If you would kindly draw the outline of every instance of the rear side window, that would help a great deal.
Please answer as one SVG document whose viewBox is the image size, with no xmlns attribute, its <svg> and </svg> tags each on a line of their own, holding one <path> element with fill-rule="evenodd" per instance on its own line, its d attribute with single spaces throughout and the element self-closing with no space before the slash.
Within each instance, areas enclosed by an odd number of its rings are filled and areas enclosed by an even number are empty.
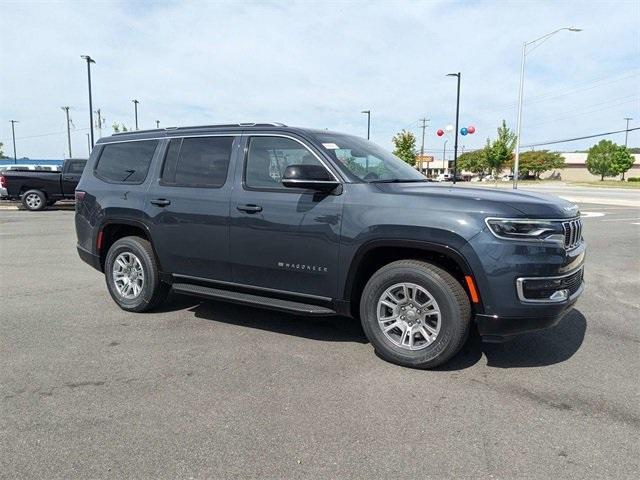
<svg viewBox="0 0 640 480">
<path fill-rule="evenodd" d="M 196 138 L 171 139 L 162 171 L 161 180 L 163 184 L 178 186 L 205 187 L 221 187 L 226 181 L 234 137 L 200 137 Z"/>
<path fill-rule="evenodd" d="M 117 183 L 139 184 L 143 182 L 146 177 L 155 151 L 158 144 L 158 140 L 147 140 L 108 144 L 103 147 L 98 163 L 95 169 L 96 176 L 110 182 Z"/>
<path fill-rule="evenodd" d="M 83 172 L 86 162 L 87 161 L 80 160 L 78 161 L 71 161 L 69 165 L 68 172 L 70 174 L 76 174 L 81 175 Z"/>
</svg>

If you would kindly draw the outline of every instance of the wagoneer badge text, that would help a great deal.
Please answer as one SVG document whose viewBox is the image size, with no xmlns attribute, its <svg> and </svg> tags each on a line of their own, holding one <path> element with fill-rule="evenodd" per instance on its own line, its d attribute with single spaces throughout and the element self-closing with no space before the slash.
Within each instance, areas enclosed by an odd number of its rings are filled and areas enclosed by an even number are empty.
<svg viewBox="0 0 640 480">
<path fill-rule="evenodd" d="M 278 262 L 278 267 L 281 268 L 290 270 L 323 273 L 327 273 L 329 268 L 322 266 L 312 265 L 297 263 Z"/>
</svg>

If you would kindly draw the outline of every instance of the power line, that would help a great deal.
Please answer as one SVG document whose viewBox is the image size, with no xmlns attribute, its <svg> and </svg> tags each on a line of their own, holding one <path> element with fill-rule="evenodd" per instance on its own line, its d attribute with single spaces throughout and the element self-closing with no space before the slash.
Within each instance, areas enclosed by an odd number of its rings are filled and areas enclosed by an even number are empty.
<svg viewBox="0 0 640 480">
<path fill-rule="evenodd" d="M 550 145 L 555 144 L 564 143 L 586 139 L 599 137 L 611 135 L 625 132 L 629 132 L 637 130 L 640 130 L 640 127 L 635 127 L 630 129 L 626 129 L 609 132 L 573 138 L 536 143 L 527 145 L 523 145 L 522 148 L 528 148 L 546 145 Z"/>
</svg>

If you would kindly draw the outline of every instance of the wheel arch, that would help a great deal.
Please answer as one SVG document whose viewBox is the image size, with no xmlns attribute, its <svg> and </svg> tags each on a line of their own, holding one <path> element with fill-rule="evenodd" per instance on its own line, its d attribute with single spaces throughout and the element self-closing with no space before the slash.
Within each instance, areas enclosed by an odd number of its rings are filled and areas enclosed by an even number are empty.
<svg viewBox="0 0 640 480">
<path fill-rule="evenodd" d="M 373 273 L 383 266 L 394 261 L 404 259 L 414 259 L 428 261 L 444 269 L 454 276 L 462 286 L 471 301 L 472 296 L 465 278 L 469 275 L 475 283 L 476 277 L 466 258 L 457 250 L 447 245 L 416 240 L 382 239 L 368 242 L 361 246 L 356 253 L 350 265 L 344 287 L 343 298 L 349 302 L 351 314 L 355 316 L 359 309 L 360 298 L 365 285 Z M 472 303 L 474 311 L 483 314 L 484 310 L 481 297 L 477 303 Z"/>
<path fill-rule="evenodd" d="M 101 223 L 97 231 L 95 242 L 97 252 L 100 258 L 100 268 L 104 273 L 104 265 L 109 248 L 119 239 L 129 236 L 137 236 L 145 239 L 150 243 L 161 273 L 162 271 L 161 264 L 153 243 L 149 227 L 143 222 L 130 219 L 121 219 L 111 218 Z"/>
</svg>

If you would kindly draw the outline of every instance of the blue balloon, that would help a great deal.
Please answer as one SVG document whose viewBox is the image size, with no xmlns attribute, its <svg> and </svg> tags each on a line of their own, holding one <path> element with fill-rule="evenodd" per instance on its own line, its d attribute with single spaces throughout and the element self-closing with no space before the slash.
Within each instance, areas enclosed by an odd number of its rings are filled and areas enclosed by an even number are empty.
<svg viewBox="0 0 640 480">
<path fill-rule="evenodd" d="M 462 127 L 460 131 L 461 135 L 465 136 L 466 135 L 468 134 L 468 129 L 466 127 Z"/>
</svg>

